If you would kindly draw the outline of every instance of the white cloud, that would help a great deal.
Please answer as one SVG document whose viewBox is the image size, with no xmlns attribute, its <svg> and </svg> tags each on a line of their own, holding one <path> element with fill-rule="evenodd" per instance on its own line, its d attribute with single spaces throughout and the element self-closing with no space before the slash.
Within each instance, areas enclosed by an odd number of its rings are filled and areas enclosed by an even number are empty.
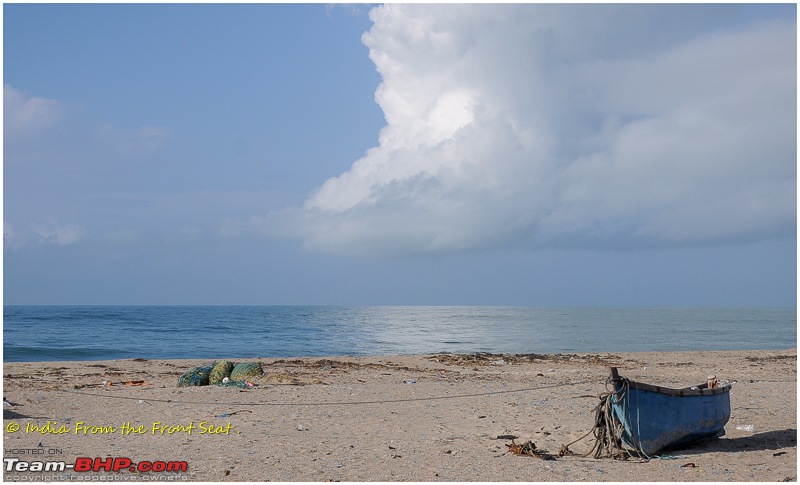
<svg viewBox="0 0 800 485">
<path fill-rule="evenodd" d="M 63 108 L 56 100 L 31 95 L 13 87 L 9 84 L 4 84 L 4 133 L 6 137 L 22 135 L 38 131 L 57 123 L 63 115 Z"/>
<path fill-rule="evenodd" d="M 97 126 L 93 135 L 98 146 L 105 150 L 114 151 L 122 154 L 131 155 L 138 154 L 142 152 L 151 152 L 159 149 L 166 144 L 171 135 L 171 131 L 168 127 L 154 126 L 144 126 L 134 129 L 127 129 L 108 123 L 104 123 Z"/>
<path fill-rule="evenodd" d="M 794 18 L 726 28 L 737 7 L 681 5 L 447 5 L 393 4 L 372 10 L 373 28 L 362 37 L 383 80 L 374 95 L 386 118 L 379 145 L 371 149 L 346 172 L 325 182 L 301 207 L 270 215 L 265 223 L 271 232 L 290 231 L 308 247 L 333 252 L 411 253 L 463 251 L 507 245 L 539 246 L 546 245 L 589 246 L 688 244 L 754 239 L 794 233 L 796 213 L 796 75 Z"/>
<path fill-rule="evenodd" d="M 85 228 L 80 225 L 72 223 L 64 224 L 33 224 L 27 229 L 19 229 L 15 224 L 8 221 L 4 221 L 4 244 L 9 248 L 17 250 L 22 249 L 37 244 L 53 244 L 59 246 L 64 246 L 74 244 L 83 240 L 85 236 Z"/>
<path fill-rule="evenodd" d="M 165 127 L 149 126 L 144 126 L 137 130 L 134 135 L 135 140 L 141 145 L 150 150 L 154 150 L 161 147 L 171 135 L 171 130 Z"/>
<path fill-rule="evenodd" d="M 40 237 L 42 241 L 50 242 L 59 245 L 66 245 L 73 244 L 83 239 L 85 231 L 82 226 L 75 224 L 67 224 L 65 225 L 36 225 L 34 230 Z"/>
</svg>

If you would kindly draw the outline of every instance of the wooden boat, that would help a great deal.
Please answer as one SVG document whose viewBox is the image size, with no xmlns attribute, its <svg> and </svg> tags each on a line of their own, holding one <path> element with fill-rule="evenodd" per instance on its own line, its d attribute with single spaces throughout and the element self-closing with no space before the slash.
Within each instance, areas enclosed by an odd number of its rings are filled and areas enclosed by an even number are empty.
<svg viewBox="0 0 800 485">
<path fill-rule="evenodd" d="M 723 436 L 725 432 L 724 427 L 731 415 L 730 398 L 731 384 L 726 382 L 716 383 L 716 380 L 682 389 L 672 389 L 638 382 L 619 376 L 617 369 L 612 366 L 610 382 L 613 386 L 611 401 L 614 415 L 622 424 L 621 438 L 624 445 L 647 457 L 655 455 L 663 450 L 680 447 L 700 439 Z"/>
</svg>

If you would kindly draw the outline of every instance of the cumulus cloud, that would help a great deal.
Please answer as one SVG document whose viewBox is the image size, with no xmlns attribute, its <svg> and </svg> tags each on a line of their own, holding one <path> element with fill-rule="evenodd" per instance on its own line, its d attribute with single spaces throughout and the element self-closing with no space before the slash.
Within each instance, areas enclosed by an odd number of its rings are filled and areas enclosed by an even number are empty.
<svg viewBox="0 0 800 485">
<path fill-rule="evenodd" d="M 9 84 L 4 84 L 4 133 L 6 137 L 26 134 L 38 131 L 56 123 L 62 118 L 63 108 L 56 100 L 31 95 L 13 87 Z"/>
<path fill-rule="evenodd" d="M 420 253 L 474 250 L 504 246 L 543 247 L 603 247 L 717 243 L 794 234 L 796 212 L 796 63 L 794 18 L 736 24 L 736 6 L 674 5 L 453 5 L 391 4 L 371 10 L 372 29 L 362 37 L 383 80 L 374 95 L 387 120 L 375 146 L 345 172 L 324 182 L 302 205 L 270 216 L 263 224 L 302 238 L 306 247 L 332 252 Z"/>
</svg>

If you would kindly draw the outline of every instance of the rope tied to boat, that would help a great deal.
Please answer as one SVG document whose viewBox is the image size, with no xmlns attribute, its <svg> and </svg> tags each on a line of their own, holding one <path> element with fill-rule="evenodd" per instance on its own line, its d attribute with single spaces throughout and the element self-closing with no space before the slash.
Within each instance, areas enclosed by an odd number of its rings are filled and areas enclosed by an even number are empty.
<svg viewBox="0 0 800 485">
<path fill-rule="evenodd" d="M 623 414 L 627 414 L 627 396 L 629 385 L 627 378 L 616 379 L 620 386 L 619 390 L 609 388 L 609 384 L 613 384 L 613 378 L 608 378 L 605 382 L 606 392 L 600 395 L 600 401 L 593 410 L 595 414 L 594 425 L 585 435 L 570 443 L 562 446 L 558 456 L 572 455 L 573 453 L 568 447 L 592 435 L 595 441 L 591 450 L 581 456 L 587 457 L 591 454 L 595 459 L 608 458 L 619 460 L 638 459 L 644 462 L 649 461 L 650 457 L 645 454 L 638 442 L 634 444 L 633 449 L 623 445 L 624 426 L 615 414 L 613 407 L 615 403 L 621 406 Z"/>
<path fill-rule="evenodd" d="M 144 400 L 148 402 L 156 402 L 176 404 L 207 405 L 252 406 L 289 406 L 293 407 L 361 405 L 386 404 L 425 401 L 445 400 L 500 395 L 540 390 L 591 383 L 591 380 L 569 382 L 543 385 L 532 387 L 450 395 L 441 395 L 403 398 L 389 398 L 355 401 L 322 401 L 290 402 L 272 402 L 268 401 L 250 402 L 235 401 L 231 402 L 209 401 L 189 401 L 168 399 L 146 398 L 139 396 L 125 396 L 96 393 L 67 389 L 55 389 L 54 391 L 101 398 L 124 400 Z M 252 388 L 245 392 L 253 392 Z M 269 389 L 265 386 L 264 390 Z"/>
</svg>

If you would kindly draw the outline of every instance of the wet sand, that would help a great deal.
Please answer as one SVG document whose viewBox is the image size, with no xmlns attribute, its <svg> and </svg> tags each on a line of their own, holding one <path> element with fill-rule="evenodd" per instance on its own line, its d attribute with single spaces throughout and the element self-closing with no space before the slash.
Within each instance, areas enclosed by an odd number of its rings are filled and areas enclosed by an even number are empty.
<svg viewBox="0 0 800 485">
<path fill-rule="evenodd" d="M 266 374 L 253 380 L 255 387 L 244 389 L 214 386 L 176 388 L 179 375 L 193 366 L 208 364 L 208 360 L 143 360 L 19 363 L 4 363 L 4 395 L 13 405 L 4 408 L 4 457 L 28 462 L 61 460 L 72 464 L 79 458 L 128 458 L 133 464 L 186 462 L 185 472 L 100 471 L 91 473 L 4 470 L 4 478 L 88 479 L 119 482 L 146 478 L 170 481 L 281 481 L 304 482 L 347 481 L 716 481 L 795 481 L 797 476 L 797 380 L 796 349 L 781 351 L 691 352 L 530 355 L 435 355 L 282 359 L 258 358 L 229 360 L 260 362 Z M 649 461 L 600 459 L 584 456 L 595 444 L 589 436 L 569 447 L 575 454 L 550 460 L 508 453 L 509 435 L 516 436 L 515 443 L 534 442 L 537 449 L 551 454 L 590 432 L 610 366 L 616 366 L 624 377 L 677 389 L 701 383 L 711 374 L 734 383 L 731 395 L 732 414 L 723 437 L 701 441 Z"/>
</svg>

